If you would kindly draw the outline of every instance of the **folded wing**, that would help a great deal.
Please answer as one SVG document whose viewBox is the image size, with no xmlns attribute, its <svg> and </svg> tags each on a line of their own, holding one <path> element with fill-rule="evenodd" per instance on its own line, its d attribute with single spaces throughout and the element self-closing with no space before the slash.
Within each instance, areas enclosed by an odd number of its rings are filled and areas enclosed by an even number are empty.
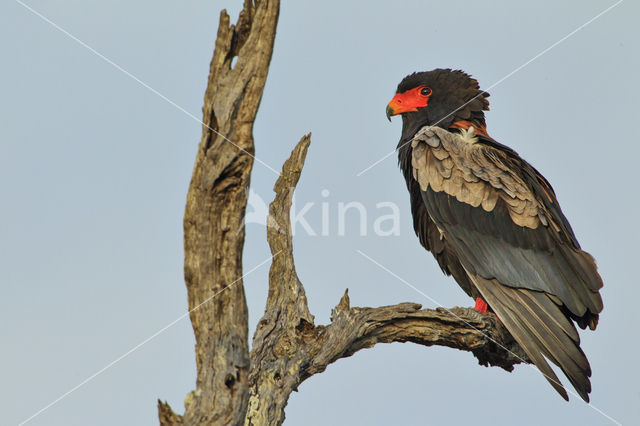
<svg viewBox="0 0 640 426">
<path fill-rule="evenodd" d="M 411 160 L 414 186 L 411 197 L 421 196 L 428 220 L 424 224 L 432 228 L 427 235 L 431 241 L 429 249 L 440 248 L 440 260 L 446 260 L 457 272 L 450 271 L 463 288 L 472 286 L 471 293 L 479 292 L 501 319 L 532 360 L 561 394 L 566 398 L 566 393 L 546 362 L 545 357 L 560 367 L 583 398 L 588 400 L 590 368 L 579 346 L 579 338 L 572 319 L 582 327 L 595 328 L 603 304 L 599 293 L 602 283 L 593 258 L 581 249 L 568 222 L 562 213 L 552 188 L 540 174 L 513 151 L 488 138 L 479 138 L 471 132 L 456 133 L 438 128 L 424 128 L 413 138 Z M 413 206 L 415 220 L 425 220 L 415 215 L 419 207 Z"/>
</svg>

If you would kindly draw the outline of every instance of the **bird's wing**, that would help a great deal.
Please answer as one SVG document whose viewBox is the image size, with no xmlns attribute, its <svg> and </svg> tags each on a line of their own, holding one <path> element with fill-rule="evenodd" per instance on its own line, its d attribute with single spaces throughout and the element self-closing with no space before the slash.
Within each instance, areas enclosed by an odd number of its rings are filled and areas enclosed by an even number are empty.
<svg viewBox="0 0 640 426">
<path fill-rule="evenodd" d="M 587 361 L 579 347 L 579 337 L 567 316 L 576 320 L 579 325 L 595 328 L 602 303 L 598 290 L 603 286 L 592 256 L 581 250 L 548 182 L 532 167 L 511 150 L 490 140 L 481 141 L 472 132 L 454 133 L 438 128 L 423 128 L 412 140 L 412 170 L 429 215 L 457 257 L 476 287 L 512 333 L 545 375 L 556 381 L 542 355 L 560 366 L 584 398 L 589 391 L 588 380 L 590 373 Z M 539 328 L 545 323 L 547 329 Z"/>
<path fill-rule="evenodd" d="M 429 215 L 425 204 L 423 200 L 420 188 L 417 182 L 408 175 L 407 183 L 410 196 L 411 211 L 413 220 L 414 229 L 422 246 L 433 254 L 441 269 L 446 275 L 451 276 L 457 281 L 460 286 L 470 297 L 475 298 L 481 296 L 475 288 L 448 241 L 442 238 L 439 230 L 434 222 Z"/>
</svg>

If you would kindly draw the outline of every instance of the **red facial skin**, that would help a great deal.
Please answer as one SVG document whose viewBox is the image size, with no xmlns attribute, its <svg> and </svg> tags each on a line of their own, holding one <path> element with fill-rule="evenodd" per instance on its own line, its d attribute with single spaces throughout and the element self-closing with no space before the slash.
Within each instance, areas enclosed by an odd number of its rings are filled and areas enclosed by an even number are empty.
<svg viewBox="0 0 640 426">
<path fill-rule="evenodd" d="M 387 107 L 387 116 L 389 117 L 407 112 L 414 112 L 419 110 L 417 108 L 426 107 L 432 92 L 430 88 L 423 85 L 395 95 L 389 103 Z M 485 126 L 472 123 L 473 122 L 463 120 L 452 123 L 450 128 L 455 129 L 468 129 L 472 126 L 474 127 L 475 133 L 485 137 L 490 138 L 486 130 Z M 423 89 L 427 89 L 428 94 L 422 94 Z"/>
<path fill-rule="evenodd" d="M 429 98 L 432 93 L 431 89 L 426 86 L 418 86 L 418 87 L 405 91 L 406 92 L 396 94 L 389 103 L 387 107 L 387 114 L 389 117 L 395 115 L 407 112 L 413 112 L 418 110 L 418 108 L 427 106 Z M 429 93 L 423 93 L 423 89 L 427 89 L 424 91 Z"/>
</svg>

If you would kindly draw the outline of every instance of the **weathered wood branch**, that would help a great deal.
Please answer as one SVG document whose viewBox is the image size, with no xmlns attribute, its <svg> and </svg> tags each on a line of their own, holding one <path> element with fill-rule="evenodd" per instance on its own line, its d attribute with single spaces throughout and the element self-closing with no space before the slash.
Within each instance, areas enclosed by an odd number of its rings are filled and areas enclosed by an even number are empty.
<svg viewBox="0 0 640 426">
<path fill-rule="evenodd" d="M 269 290 L 265 313 L 258 325 L 254 335 L 249 376 L 250 390 L 250 399 L 245 425 L 265 425 L 280 424 L 284 419 L 284 407 L 292 389 L 296 388 L 299 382 L 299 365 L 292 361 L 297 357 L 295 352 L 304 346 L 305 331 L 314 330 L 313 319 L 308 308 L 305 292 L 295 270 L 289 213 L 294 189 L 298 181 L 310 141 L 310 135 L 305 135 L 297 145 L 283 167 L 282 173 L 274 188 L 276 196 L 269 209 L 267 236 L 270 248 L 274 257 L 269 276 Z"/>
<path fill-rule="evenodd" d="M 522 350 L 506 330 L 493 315 L 482 315 L 473 309 L 456 307 L 452 308 L 421 309 L 421 305 L 414 303 L 405 303 L 375 308 L 350 308 L 348 295 L 346 291 L 338 306 L 333 310 L 330 325 L 319 331 L 327 337 L 315 356 L 303 379 L 324 370 L 328 365 L 338 359 L 350 356 L 359 350 L 373 347 L 376 343 L 411 342 L 426 346 L 439 345 L 471 352 L 477 357 L 481 365 L 501 367 L 508 371 L 512 371 L 514 365 L 528 359 Z"/>
<path fill-rule="evenodd" d="M 440 345 L 472 352 L 483 365 L 499 366 L 509 371 L 513 370 L 513 365 L 527 359 L 525 354 L 495 317 L 491 315 L 482 315 L 472 309 L 464 308 L 421 310 L 420 304 L 408 303 L 376 308 L 351 308 L 347 292 L 333 311 L 330 326 L 315 326 L 313 317 L 309 311 L 304 289 L 295 271 L 290 220 L 290 210 L 293 192 L 299 179 L 310 142 L 310 135 L 302 138 L 283 167 L 282 174 L 275 185 L 276 198 L 271 204 L 267 236 L 274 257 L 269 276 L 269 292 L 265 313 L 258 325 L 254 336 L 249 376 L 250 398 L 245 425 L 280 425 L 284 420 L 284 410 L 290 394 L 308 377 L 321 372 L 338 359 L 350 356 L 359 350 L 372 347 L 378 343 L 411 342 L 427 346 Z"/>
<path fill-rule="evenodd" d="M 261 99 L 272 54 L 279 9 L 279 0 L 245 1 L 236 25 L 231 25 L 227 11 L 222 11 L 204 99 L 202 135 L 188 192 L 184 220 L 185 278 L 188 294 L 190 317 L 195 335 L 197 375 L 196 389 L 186 397 L 184 416 L 175 415 L 168 405 L 158 402 L 159 417 L 161 425 L 184 425 L 237 424 L 243 419 L 248 399 L 247 377 L 249 366 L 247 309 L 242 281 L 242 253 L 244 242 L 244 220 L 250 176 L 254 158 L 253 123 Z"/>
</svg>

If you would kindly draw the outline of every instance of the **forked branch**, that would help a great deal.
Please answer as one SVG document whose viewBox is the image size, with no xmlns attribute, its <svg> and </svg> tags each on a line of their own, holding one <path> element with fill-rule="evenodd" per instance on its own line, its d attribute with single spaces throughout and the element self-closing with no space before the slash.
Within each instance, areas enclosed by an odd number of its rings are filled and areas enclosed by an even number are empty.
<svg viewBox="0 0 640 426">
<path fill-rule="evenodd" d="M 347 291 L 333 311 L 330 325 L 317 327 L 309 311 L 304 289 L 295 271 L 290 216 L 292 196 L 301 174 L 310 140 L 308 135 L 301 139 L 284 165 L 282 173 L 274 188 L 277 196 L 270 206 L 268 241 L 274 257 L 269 276 L 269 293 L 265 312 L 254 335 L 249 376 L 250 398 L 245 425 L 280 425 L 284 419 L 284 411 L 289 395 L 305 379 L 323 371 L 332 363 L 378 343 L 411 342 L 426 346 L 439 345 L 472 352 L 482 365 L 499 366 L 511 372 L 513 365 L 528 359 L 506 330 L 494 316 L 481 314 L 469 308 L 437 309 L 421 309 L 421 304 L 409 303 L 373 308 L 351 307 Z"/>
</svg>

